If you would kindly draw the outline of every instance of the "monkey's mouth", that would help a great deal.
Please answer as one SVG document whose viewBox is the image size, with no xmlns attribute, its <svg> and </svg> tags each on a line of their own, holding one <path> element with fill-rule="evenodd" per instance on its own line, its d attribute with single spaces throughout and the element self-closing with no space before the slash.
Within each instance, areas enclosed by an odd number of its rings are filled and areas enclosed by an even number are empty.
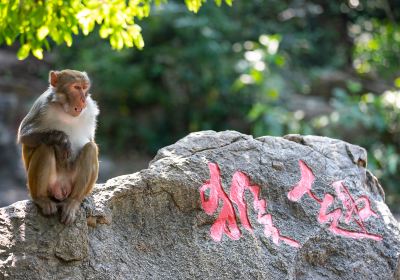
<svg viewBox="0 0 400 280">
<path fill-rule="evenodd" d="M 75 107 L 70 109 L 73 109 L 68 112 L 71 116 L 76 117 L 77 117 L 81 114 L 84 109 L 85 108 L 81 108 Z"/>
</svg>

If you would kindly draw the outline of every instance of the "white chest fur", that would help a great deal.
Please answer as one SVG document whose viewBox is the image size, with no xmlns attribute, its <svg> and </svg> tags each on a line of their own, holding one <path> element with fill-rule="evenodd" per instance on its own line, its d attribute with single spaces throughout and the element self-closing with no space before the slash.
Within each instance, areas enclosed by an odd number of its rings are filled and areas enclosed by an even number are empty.
<svg viewBox="0 0 400 280">
<path fill-rule="evenodd" d="M 87 106 L 78 117 L 73 117 L 65 112 L 60 106 L 49 106 L 45 113 L 42 124 L 41 126 L 47 130 L 57 130 L 65 132 L 70 140 L 72 152 L 72 158 L 75 158 L 84 145 L 94 139 L 94 137 L 96 126 L 96 118 L 99 112 L 97 105 L 89 96 L 87 99 Z"/>
</svg>

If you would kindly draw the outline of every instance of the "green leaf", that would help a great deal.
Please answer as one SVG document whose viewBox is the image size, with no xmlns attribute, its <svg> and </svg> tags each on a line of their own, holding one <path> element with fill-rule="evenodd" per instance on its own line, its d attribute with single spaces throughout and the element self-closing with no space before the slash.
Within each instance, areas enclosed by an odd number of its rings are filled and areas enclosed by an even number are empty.
<svg viewBox="0 0 400 280">
<path fill-rule="evenodd" d="M 75 25 L 71 27 L 71 30 L 73 34 L 78 35 L 79 34 L 79 30 L 77 25 Z"/>
<path fill-rule="evenodd" d="M 125 31 L 123 31 L 122 30 L 121 35 L 123 39 L 124 45 L 128 47 L 133 47 L 134 43 L 133 45 L 133 40 L 129 33 Z"/>
<path fill-rule="evenodd" d="M 202 0 L 185 0 L 186 5 L 189 11 L 191 11 L 195 13 L 197 13 L 200 8 L 202 4 Z"/>
<path fill-rule="evenodd" d="M 100 28 L 99 33 L 100 37 L 103 39 L 107 38 L 112 32 L 112 28 L 110 28 L 107 26 L 104 25 Z"/>
<path fill-rule="evenodd" d="M 135 45 L 138 49 L 142 49 L 144 46 L 144 42 L 143 38 L 141 34 L 141 27 L 135 24 L 128 27 L 128 31 L 130 35 L 133 39 L 133 41 Z"/>
<path fill-rule="evenodd" d="M 124 44 L 122 36 L 120 32 L 115 32 L 110 38 L 110 43 L 113 49 L 120 50 L 123 48 Z"/>
<path fill-rule="evenodd" d="M 43 49 L 41 48 L 37 48 L 32 50 L 32 54 L 37 58 L 41 60 L 43 59 Z"/>
<path fill-rule="evenodd" d="M 25 44 L 18 50 L 17 57 L 20 60 L 26 59 L 24 58 L 28 57 L 31 47 L 30 44 Z"/>
<path fill-rule="evenodd" d="M 400 88 L 400 77 L 396 78 L 394 81 L 394 85 L 398 88 Z"/>
<path fill-rule="evenodd" d="M 138 49 L 142 49 L 143 48 L 145 44 L 143 38 L 141 34 L 137 34 L 139 35 L 134 39 L 134 42 L 136 46 Z"/>
<path fill-rule="evenodd" d="M 69 48 L 70 46 L 71 48 L 72 42 L 73 42 L 71 33 L 64 33 L 64 37 L 63 35 L 64 40 Z"/>
<path fill-rule="evenodd" d="M 49 30 L 48 26 L 44 26 L 40 27 L 37 31 L 37 34 L 36 35 L 38 39 L 39 40 L 41 41 L 42 40 L 49 34 Z"/>
<path fill-rule="evenodd" d="M 39 59 L 43 58 L 43 48 L 49 49 L 49 40 L 54 41 L 57 45 L 64 44 L 70 47 L 73 43 L 73 34 L 78 35 L 81 31 L 84 35 L 88 35 L 99 26 L 100 37 L 104 39 L 108 38 L 113 49 L 119 50 L 125 47 L 135 47 L 141 50 L 144 46 L 144 42 L 139 25 L 134 24 L 137 20 L 148 17 L 152 6 L 168 2 L 168 0 L 117 0 L 107 1 L 85 0 L 50 0 L 46 1 L 20 0 L 0 0 L 0 44 L 12 45 L 16 40 L 20 41 L 21 47 L 18 53 L 18 59 L 24 59 L 31 53 Z M 184 0 L 189 11 L 197 12 L 207 0 Z M 216 4 L 220 5 L 224 2 L 229 5 L 233 4 L 231 0 L 214 0 Z"/>
<path fill-rule="evenodd" d="M 13 38 L 9 36 L 6 36 L 5 39 L 7 45 L 10 46 L 11 46 L 13 42 Z"/>
</svg>

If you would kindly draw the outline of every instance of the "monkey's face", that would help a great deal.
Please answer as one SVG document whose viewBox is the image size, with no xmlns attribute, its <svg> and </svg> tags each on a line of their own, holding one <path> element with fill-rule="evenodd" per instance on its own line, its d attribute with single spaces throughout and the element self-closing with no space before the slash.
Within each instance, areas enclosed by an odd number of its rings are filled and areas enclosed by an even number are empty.
<svg viewBox="0 0 400 280">
<path fill-rule="evenodd" d="M 86 102 L 88 95 L 89 88 L 89 84 L 87 81 L 83 80 L 84 81 L 79 81 L 73 82 L 69 84 L 66 90 L 67 101 L 69 101 L 64 106 L 64 110 L 69 114 L 74 117 L 76 117 L 80 115 L 82 111 L 86 108 L 87 102 Z"/>
<path fill-rule="evenodd" d="M 63 110 L 68 114 L 74 117 L 76 117 L 80 115 L 82 111 L 86 108 L 88 95 L 90 86 L 90 81 L 86 73 L 74 70 L 70 70 L 66 70 L 58 71 L 50 71 L 49 76 L 49 80 L 51 87 L 55 89 L 54 92 L 53 101 L 62 105 Z"/>
</svg>

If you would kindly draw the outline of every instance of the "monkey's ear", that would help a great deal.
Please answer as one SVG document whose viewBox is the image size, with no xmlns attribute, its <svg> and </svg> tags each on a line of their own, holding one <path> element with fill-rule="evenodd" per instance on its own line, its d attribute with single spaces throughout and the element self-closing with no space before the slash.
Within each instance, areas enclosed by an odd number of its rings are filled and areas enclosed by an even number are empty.
<svg viewBox="0 0 400 280">
<path fill-rule="evenodd" d="M 49 74 L 49 82 L 51 86 L 55 87 L 57 86 L 58 76 L 59 72 L 57 71 L 50 71 Z"/>
</svg>

